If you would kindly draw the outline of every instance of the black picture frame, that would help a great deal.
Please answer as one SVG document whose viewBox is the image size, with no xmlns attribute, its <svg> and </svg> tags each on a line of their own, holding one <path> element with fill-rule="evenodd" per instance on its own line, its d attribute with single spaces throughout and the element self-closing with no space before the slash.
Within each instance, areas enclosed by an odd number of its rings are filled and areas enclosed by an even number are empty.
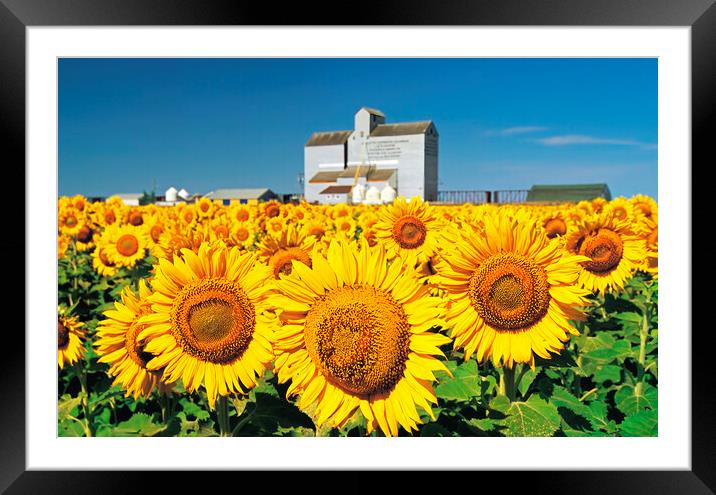
<svg viewBox="0 0 716 495">
<path fill-rule="evenodd" d="M 200 25 L 404 25 L 623 26 L 691 26 L 692 113 L 692 163 L 704 168 L 716 162 L 710 131 L 716 118 L 716 0 L 503 0 L 443 1 L 424 5 L 410 0 L 370 3 L 365 8 L 343 9 L 342 4 L 300 3 L 273 3 L 191 0 L 0 0 L 0 136 L 6 169 L 25 170 L 25 70 L 26 26 Z M 451 478 L 477 492 L 495 483 L 513 490 L 575 494 L 610 493 L 649 494 L 662 493 L 699 494 L 716 493 L 716 400 L 708 340 L 713 328 L 693 325 L 692 342 L 692 467 L 690 471 L 558 471 L 465 473 Z M 13 319 L 5 320 L 2 384 L 0 488 L 8 493 L 133 493 L 146 486 L 148 472 L 92 471 L 26 471 L 25 460 L 25 336 Z M 203 480 L 205 488 L 220 487 L 226 482 L 240 490 L 250 486 L 243 475 L 234 473 L 203 473 L 195 477 L 182 473 L 152 473 L 168 492 L 174 484 L 188 489 L 192 479 Z M 321 485 L 342 491 L 363 491 L 367 478 L 363 473 L 339 473 L 340 488 L 332 481 Z M 26 251 L 24 236 L 16 235 L 0 243 L 3 260 L 17 259 L 17 253 Z M 445 482 L 445 477 L 423 472 L 409 476 L 425 489 L 432 485 L 465 489 Z M 284 483 L 295 487 L 294 475 L 264 478 L 272 491 Z M 691 211 L 698 211 L 697 196 L 692 193 Z M 685 320 L 683 330 L 687 336 L 693 323 Z M 25 299 L 25 312 L 31 310 L 31 299 Z"/>
</svg>

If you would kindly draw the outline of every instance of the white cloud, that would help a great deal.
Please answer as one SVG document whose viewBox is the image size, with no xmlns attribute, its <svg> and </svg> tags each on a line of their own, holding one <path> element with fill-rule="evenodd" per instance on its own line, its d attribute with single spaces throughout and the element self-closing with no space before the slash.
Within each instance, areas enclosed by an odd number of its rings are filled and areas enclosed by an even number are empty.
<svg viewBox="0 0 716 495">
<path fill-rule="evenodd" d="M 516 126 L 497 130 L 490 130 L 485 132 L 486 135 L 511 136 L 514 135 L 531 133 L 544 131 L 549 128 L 538 126 Z"/>
<path fill-rule="evenodd" d="M 585 135 L 558 135 L 544 138 L 536 139 L 534 141 L 547 146 L 560 146 L 580 144 L 612 145 L 639 146 L 648 149 L 655 149 L 657 145 L 650 143 L 644 143 L 639 141 L 626 139 L 601 138 Z"/>
</svg>

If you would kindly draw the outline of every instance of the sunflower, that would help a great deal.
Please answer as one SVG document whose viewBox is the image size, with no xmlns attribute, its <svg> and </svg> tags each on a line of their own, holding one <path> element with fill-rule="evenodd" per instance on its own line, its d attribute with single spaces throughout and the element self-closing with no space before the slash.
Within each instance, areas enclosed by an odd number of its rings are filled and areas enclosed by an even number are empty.
<svg viewBox="0 0 716 495">
<path fill-rule="evenodd" d="M 107 257 L 104 246 L 98 246 L 92 253 L 92 263 L 93 267 L 98 274 L 107 277 L 113 277 L 118 271 L 119 267 Z"/>
<path fill-rule="evenodd" d="M 390 259 L 399 256 L 405 261 L 414 265 L 425 261 L 435 252 L 441 225 L 434 210 L 428 204 L 418 197 L 413 197 L 408 204 L 404 197 L 399 197 L 393 204 L 378 211 L 380 220 L 374 224 L 377 240 L 383 244 Z"/>
<path fill-rule="evenodd" d="M 172 262 L 160 258 L 152 284 L 154 293 L 146 299 L 151 303 L 152 313 L 139 317 L 138 324 L 145 326 L 136 339 L 145 343 L 144 351 L 156 355 L 147 364 L 147 369 L 154 371 L 162 370 L 162 381 L 171 384 L 181 378 L 188 392 L 193 392 L 204 384 L 210 407 L 214 407 L 218 395 L 225 396 L 235 392 L 245 393 L 253 387 L 273 358 L 271 339 L 276 317 L 267 311 L 266 297 L 270 290 L 270 272 L 267 267 L 256 263 L 252 253 L 242 252 L 236 247 L 228 248 L 219 242 L 211 246 L 203 242 L 197 254 L 188 249 L 182 249 L 182 257 L 175 257 Z"/>
<path fill-rule="evenodd" d="M 264 205 L 263 209 L 263 215 L 267 218 L 272 218 L 280 216 L 281 212 L 281 203 L 274 201 L 270 201 Z"/>
<path fill-rule="evenodd" d="M 588 259 L 582 256 L 566 256 L 558 241 L 548 239 L 530 224 L 516 221 L 502 211 L 484 216 L 484 234 L 478 234 L 478 230 L 467 230 L 461 233 L 461 239 L 450 248 L 443 251 L 440 264 L 436 264 L 441 288 L 446 291 L 448 308 L 444 316 L 457 348 L 464 348 L 466 361 L 475 353 L 479 362 L 491 358 L 496 367 L 503 365 L 511 368 L 514 363 L 529 363 L 533 368 L 535 355 L 548 359 L 551 353 L 559 353 L 570 335 L 578 335 L 578 331 L 567 320 L 582 319 L 583 315 L 579 308 L 586 305 L 589 292 L 575 286 L 580 270 L 579 262 Z"/>
<path fill-rule="evenodd" d="M 181 250 L 185 248 L 193 251 L 196 253 L 203 242 L 208 240 L 202 232 L 195 232 L 192 228 L 179 227 L 173 230 L 164 230 L 160 236 L 160 240 L 152 249 L 152 253 L 155 257 L 170 260 L 175 256 L 181 256 Z"/>
<path fill-rule="evenodd" d="M 286 397 L 299 394 L 298 407 L 312 415 L 317 426 L 327 423 L 334 427 L 342 427 L 359 408 L 366 420 L 368 432 L 378 428 L 387 436 L 397 436 L 399 425 L 409 432 L 416 429 L 421 420 L 416 409 L 418 404 L 435 420 L 430 404 L 438 404 L 432 385 L 435 370 L 448 371 L 436 356 L 442 356 L 439 346 L 449 342 L 449 338 L 430 330 L 439 325 L 440 299 L 429 297 L 428 290 L 399 259 L 388 266 L 385 250 L 381 245 L 370 249 L 363 240 L 359 252 L 355 243 L 333 240 L 325 257 L 317 254 L 311 268 L 294 261 L 291 275 L 282 275 L 276 285 L 280 293 L 273 298 L 277 307 L 283 310 L 280 316 L 283 325 L 277 330 L 275 340 L 277 376 L 280 384 L 291 380 Z"/>
<path fill-rule="evenodd" d="M 579 276 L 580 285 L 594 292 L 604 292 L 622 289 L 625 283 L 646 258 L 645 241 L 635 234 L 629 216 L 625 217 L 605 207 L 604 212 L 598 216 L 586 219 L 582 224 L 578 225 L 576 230 L 567 237 L 566 248 L 569 252 L 586 256 L 588 260 L 581 263 L 582 267 Z"/>
<path fill-rule="evenodd" d="M 198 215 L 202 219 L 211 217 L 214 211 L 214 205 L 212 201 L 208 198 L 202 196 L 195 204 L 195 208 Z"/>
<path fill-rule="evenodd" d="M 58 307 L 58 322 L 57 326 L 58 332 L 58 364 L 61 369 L 67 364 L 72 365 L 84 356 L 85 352 L 85 348 L 83 343 L 85 336 L 85 331 L 81 328 L 84 324 L 78 321 L 77 317 L 69 314 L 68 310 L 63 307 Z"/>
<path fill-rule="evenodd" d="M 280 237 L 265 236 L 262 240 L 258 248 L 258 255 L 260 260 L 269 266 L 275 279 L 278 279 L 281 273 L 287 274 L 291 273 L 293 260 L 299 261 L 305 265 L 311 266 L 311 257 L 315 242 L 314 236 L 307 236 L 301 231 L 290 225 L 282 232 Z"/>
<path fill-rule="evenodd" d="M 58 260 L 64 257 L 71 241 L 70 237 L 65 235 L 61 234 L 58 237 Z"/>
<path fill-rule="evenodd" d="M 114 377 L 113 385 L 118 385 L 125 392 L 125 396 L 133 396 L 135 400 L 141 396 L 145 398 L 149 396 L 156 387 L 162 393 L 166 393 L 170 389 L 160 381 L 161 371 L 149 371 L 145 365 L 154 356 L 144 351 L 144 344 L 136 339 L 143 326 L 138 323 L 138 319 L 143 315 L 151 313 L 151 305 L 147 300 L 151 292 L 144 279 L 139 281 L 139 295 L 135 294 L 129 287 L 125 287 L 121 295 L 122 303 L 115 302 L 115 309 L 103 312 L 106 319 L 98 323 L 97 338 L 94 344 L 99 357 L 98 362 L 109 363 L 109 374 Z"/>
<path fill-rule="evenodd" d="M 83 224 L 79 231 L 75 237 L 75 247 L 79 252 L 83 252 L 93 248 L 94 246 L 94 233 L 88 224 Z"/>
<path fill-rule="evenodd" d="M 239 204 L 232 207 L 230 217 L 234 220 L 240 223 L 249 222 L 253 220 L 255 216 L 255 210 L 251 206 L 244 204 Z"/>
<path fill-rule="evenodd" d="M 143 228 L 127 225 L 122 226 L 111 226 L 105 229 L 101 238 L 102 246 L 106 255 L 109 260 L 119 266 L 128 267 L 132 267 L 140 260 L 144 258 L 148 242 Z"/>
<path fill-rule="evenodd" d="M 137 227 L 143 225 L 144 221 L 144 215 L 141 209 L 137 208 L 132 208 L 128 210 L 126 216 L 125 223 Z"/>
<path fill-rule="evenodd" d="M 641 222 L 640 221 L 641 231 L 640 236 L 645 240 L 646 252 L 646 256 L 642 265 L 641 269 L 646 272 L 651 274 L 656 277 L 658 276 L 658 218 L 656 214 L 652 216 L 643 218 Z"/>
<path fill-rule="evenodd" d="M 255 236 L 256 230 L 254 226 L 251 222 L 238 222 L 233 225 L 228 241 L 228 244 L 238 246 L 242 248 L 246 248 L 254 245 L 255 241 Z"/>
<path fill-rule="evenodd" d="M 84 217 L 82 213 L 74 208 L 70 207 L 61 208 L 58 215 L 58 226 L 60 232 L 66 235 L 73 236 L 77 235 L 80 230 L 85 224 Z"/>
<path fill-rule="evenodd" d="M 658 215 L 658 206 L 655 200 L 651 197 L 639 194 L 632 197 L 629 201 L 634 207 L 636 215 L 640 217 L 645 217 L 650 219 Z"/>
<path fill-rule="evenodd" d="M 567 234 L 569 229 L 568 220 L 565 216 L 562 211 L 556 209 L 544 214 L 543 214 L 540 220 L 546 236 L 551 239 L 557 237 L 561 237 Z"/>
<path fill-rule="evenodd" d="M 357 228 L 357 224 L 351 216 L 340 216 L 333 221 L 333 227 L 336 233 L 336 236 L 350 240 L 354 240 Z"/>
</svg>

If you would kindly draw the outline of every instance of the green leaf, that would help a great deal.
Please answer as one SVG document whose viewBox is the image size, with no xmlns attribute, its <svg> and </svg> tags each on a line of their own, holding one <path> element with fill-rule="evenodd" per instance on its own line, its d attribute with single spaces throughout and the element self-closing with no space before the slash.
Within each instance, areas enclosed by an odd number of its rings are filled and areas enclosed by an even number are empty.
<svg viewBox="0 0 716 495">
<path fill-rule="evenodd" d="M 449 437 L 454 436 L 448 429 L 441 425 L 436 423 L 428 423 L 420 428 L 420 437 Z"/>
<path fill-rule="evenodd" d="M 642 319 L 642 315 L 638 313 L 634 312 L 622 312 L 614 315 L 615 318 L 623 322 L 641 323 Z"/>
<path fill-rule="evenodd" d="M 620 425 L 620 432 L 622 436 L 629 437 L 652 437 L 658 435 L 658 411 L 654 409 L 639 412 L 626 417 Z"/>
<path fill-rule="evenodd" d="M 636 388 L 631 386 L 626 385 L 619 389 L 615 395 L 615 402 L 618 409 L 628 416 L 642 411 L 646 409 L 656 409 L 658 402 L 658 392 L 656 388 L 650 385 L 645 383 L 641 394 L 636 394 Z"/>
<path fill-rule="evenodd" d="M 573 367 L 577 365 L 574 359 L 569 350 L 565 350 L 560 354 L 551 354 L 551 359 L 545 359 L 539 356 L 535 356 L 535 365 L 537 366 L 546 368 L 551 367 Z"/>
<path fill-rule="evenodd" d="M 62 421 L 66 419 L 70 416 L 76 416 L 77 412 L 75 409 L 78 408 L 81 403 L 81 397 L 72 397 L 68 394 L 64 394 L 58 402 L 58 421 Z"/>
<path fill-rule="evenodd" d="M 538 396 L 533 395 L 525 402 L 515 402 L 511 403 L 507 411 L 507 417 L 499 422 L 507 428 L 502 432 L 507 436 L 531 436 L 551 436 L 559 429 L 561 420 L 556 407 L 539 398 Z"/>
<path fill-rule="evenodd" d="M 510 406 L 510 401 L 506 396 L 502 395 L 496 395 L 490 402 L 490 408 L 501 413 L 506 414 Z"/>
<path fill-rule="evenodd" d="M 482 381 L 479 376 L 477 364 L 475 360 L 470 360 L 458 366 L 453 372 L 453 378 L 448 377 L 440 381 L 435 390 L 437 397 L 445 400 L 468 401 L 481 395 L 481 385 Z"/>
<path fill-rule="evenodd" d="M 539 372 L 529 369 L 524 372 L 518 386 L 518 389 L 522 397 L 524 397 L 529 389 L 530 385 L 532 384 Z"/>
<path fill-rule="evenodd" d="M 615 365 L 611 365 L 610 364 L 599 367 L 593 376 L 595 382 L 602 383 L 606 381 L 610 381 L 614 383 L 620 383 L 621 379 L 621 373 L 622 367 Z"/>
<path fill-rule="evenodd" d="M 114 429 L 113 434 L 116 436 L 153 436 L 164 430 L 168 425 L 154 423 L 153 417 L 143 413 L 135 413 L 131 418 L 118 424 Z"/>
<path fill-rule="evenodd" d="M 563 407 L 587 419 L 591 418 L 592 414 L 588 406 L 586 405 L 564 388 L 555 386 L 550 401 L 555 407 Z"/>
</svg>

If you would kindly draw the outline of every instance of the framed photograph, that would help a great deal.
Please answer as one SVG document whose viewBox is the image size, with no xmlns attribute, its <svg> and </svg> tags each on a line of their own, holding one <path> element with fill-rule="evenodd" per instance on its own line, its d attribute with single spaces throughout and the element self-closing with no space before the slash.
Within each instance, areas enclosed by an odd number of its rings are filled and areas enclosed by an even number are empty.
<svg viewBox="0 0 716 495">
<path fill-rule="evenodd" d="M 715 159 L 706 130 L 714 121 L 716 10 L 711 0 L 692 0 L 668 7 L 647 1 L 553 2 L 526 7 L 516 2 L 436 5 L 424 11 L 407 2 L 392 2 L 379 13 L 356 12 L 355 19 L 316 19 L 292 6 L 277 18 L 270 8 L 193 3 L 111 7 L 111 2 L 0 1 L 0 90 L 8 163 L 25 163 L 27 241 L 6 244 L 8 260 L 25 251 L 25 334 L 9 332 L 14 356 L 3 377 L 7 400 L 0 485 L 10 493 L 57 491 L 90 492 L 97 483 L 118 494 L 149 470 L 476 470 L 491 478 L 508 474 L 539 489 L 569 493 L 640 492 L 716 492 L 714 414 L 705 332 L 692 332 L 691 258 L 692 164 Z M 47 334 L 54 318 L 58 324 L 58 347 Z M 198 163 L 196 149 L 224 168 Z M 661 208 L 661 247 L 659 260 L 657 203 Z"/>
</svg>

